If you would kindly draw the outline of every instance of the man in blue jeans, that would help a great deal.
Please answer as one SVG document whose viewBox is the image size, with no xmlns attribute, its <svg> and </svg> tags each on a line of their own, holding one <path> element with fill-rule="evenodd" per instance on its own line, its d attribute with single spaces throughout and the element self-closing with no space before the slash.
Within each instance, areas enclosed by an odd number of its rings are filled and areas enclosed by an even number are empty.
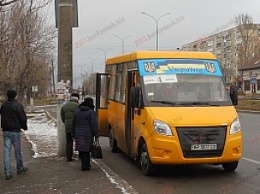
<svg viewBox="0 0 260 194">
<path fill-rule="evenodd" d="M 29 169 L 23 166 L 23 158 L 21 148 L 21 138 L 20 140 L 21 134 L 21 129 L 26 130 L 27 130 L 27 119 L 26 114 L 23 107 L 17 100 L 17 93 L 15 90 L 11 89 L 7 91 L 7 95 L 8 99 L 1 107 L 0 111 L 1 117 L 1 126 L 3 131 L 4 153 L 4 166 L 5 170 L 6 180 L 13 178 L 11 171 L 12 171 L 11 166 L 11 152 L 12 146 L 14 147 L 16 162 L 17 174 L 21 174 Z"/>
</svg>

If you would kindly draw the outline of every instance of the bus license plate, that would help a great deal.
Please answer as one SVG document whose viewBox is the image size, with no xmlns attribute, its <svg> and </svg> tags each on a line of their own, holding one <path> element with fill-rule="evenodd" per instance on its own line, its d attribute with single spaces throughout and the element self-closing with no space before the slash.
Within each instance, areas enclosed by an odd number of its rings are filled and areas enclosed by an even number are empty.
<svg viewBox="0 0 260 194">
<path fill-rule="evenodd" d="M 191 150 L 216 150 L 217 148 L 217 144 L 192 144 L 191 146 Z"/>
</svg>

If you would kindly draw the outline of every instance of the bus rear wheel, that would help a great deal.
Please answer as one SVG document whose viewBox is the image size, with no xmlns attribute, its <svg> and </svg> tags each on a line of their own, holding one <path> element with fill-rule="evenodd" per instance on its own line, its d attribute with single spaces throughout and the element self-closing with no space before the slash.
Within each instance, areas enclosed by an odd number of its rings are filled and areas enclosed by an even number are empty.
<svg viewBox="0 0 260 194">
<path fill-rule="evenodd" d="M 151 176 L 155 174 L 157 170 L 156 165 L 152 164 L 151 160 L 150 159 L 147 147 L 145 143 L 144 143 L 141 148 L 140 157 L 139 156 L 140 162 L 140 166 L 142 171 L 144 175 L 149 176 Z"/>
<path fill-rule="evenodd" d="M 222 164 L 222 168 L 223 167 L 225 171 L 230 172 L 231 172 L 235 171 L 238 165 L 238 161 L 235 162 L 227 163 Z"/>
<path fill-rule="evenodd" d="M 111 128 L 109 135 L 109 141 L 111 149 L 111 150 L 113 153 L 117 153 L 118 151 L 117 142 L 114 138 L 113 133 Z"/>
</svg>

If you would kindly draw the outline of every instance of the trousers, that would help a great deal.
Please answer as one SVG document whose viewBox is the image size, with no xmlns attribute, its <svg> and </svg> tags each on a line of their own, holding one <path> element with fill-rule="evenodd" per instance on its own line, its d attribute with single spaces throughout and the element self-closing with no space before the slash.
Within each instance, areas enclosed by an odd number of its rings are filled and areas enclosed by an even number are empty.
<svg viewBox="0 0 260 194">
<path fill-rule="evenodd" d="M 13 146 L 14 148 L 15 155 L 16 161 L 16 165 L 17 171 L 21 171 L 24 167 L 23 162 L 23 157 L 21 149 L 21 137 L 20 132 L 3 131 L 3 135 L 4 151 L 4 163 L 5 173 L 7 176 L 11 175 L 12 170 L 11 163 L 11 152 Z"/>
<path fill-rule="evenodd" d="M 73 155 L 73 141 L 72 134 L 70 133 L 66 133 L 66 156 L 67 160 L 71 160 Z"/>
<path fill-rule="evenodd" d="M 89 170 L 90 168 L 90 152 L 86 152 L 80 151 L 79 153 L 81 157 L 81 168 L 84 172 L 84 170 Z"/>
</svg>

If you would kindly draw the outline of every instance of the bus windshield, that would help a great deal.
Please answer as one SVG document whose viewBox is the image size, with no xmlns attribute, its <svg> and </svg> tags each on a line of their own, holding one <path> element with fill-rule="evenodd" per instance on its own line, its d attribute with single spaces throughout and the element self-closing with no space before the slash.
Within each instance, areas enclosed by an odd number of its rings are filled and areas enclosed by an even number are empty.
<svg viewBox="0 0 260 194">
<path fill-rule="evenodd" d="M 145 105 L 150 106 L 159 106 L 163 104 L 168 105 L 180 106 L 184 105 L 191 106 L 211 106 L 232 105 L 228 92 L 226 90 L 221 69 L 217 61 L 216 60 L 198 59 L 147 59 L 145 60 L 139 60 L 138 65 L 142 84 L 144 100 Z"/>
<path fill-rule="evenodd" d="M 217 105 L 231 105 L 231 102 L 221 77 L 217 76 L 210 76 L 201 74 L 197 75 L 183 74 L 162 74 L 158 75 L 143 75 L 143 83 L 144 88 L 143 92 L 145 99 L 145 101 L 153 103 L 161 103 L 171 105 L 208 105 L 212 106 Z"/>
</svg>

